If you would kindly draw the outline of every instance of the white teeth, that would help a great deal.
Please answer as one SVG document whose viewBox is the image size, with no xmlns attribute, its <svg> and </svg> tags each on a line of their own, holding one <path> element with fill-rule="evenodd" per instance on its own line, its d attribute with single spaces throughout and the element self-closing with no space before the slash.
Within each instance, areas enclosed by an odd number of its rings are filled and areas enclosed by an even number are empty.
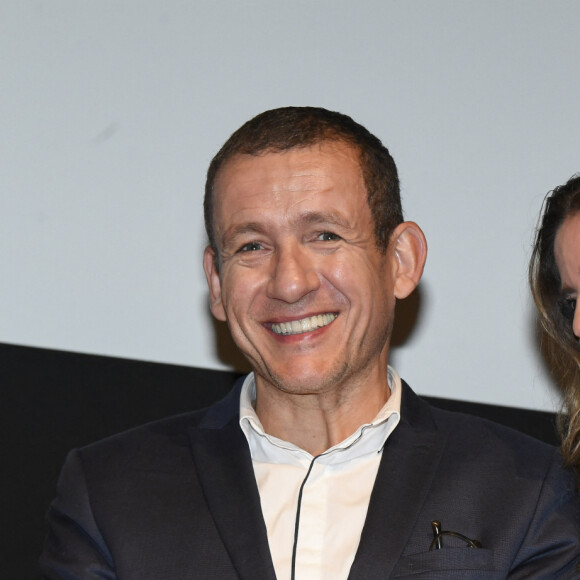
<svg viewBox="0 0 580 580">
<path fill-rule="evenodd" d="M 271 328 L 274 333 L 282 335 L 290 335 L 308 332 L 327 325 L 331 323 L 337 316 L 335 313 L 330 313 L 326 314 L 317 315 L 299 320 L 272 324 Z"/>
</svg>

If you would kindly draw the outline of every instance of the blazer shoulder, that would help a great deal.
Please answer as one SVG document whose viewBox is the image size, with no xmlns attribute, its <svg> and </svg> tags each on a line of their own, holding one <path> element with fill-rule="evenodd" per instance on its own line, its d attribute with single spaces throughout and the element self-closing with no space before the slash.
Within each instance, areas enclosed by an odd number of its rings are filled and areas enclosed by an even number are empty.
<svg viewBox="0 0 580 580">
<path fill-rule="evenodd" d="M 536 472 L 539 477 L 554 463 L 562 463 L 560 452 L 556 447 L 510 427 L 471 414 L 438 408 L 416 395 L 408 385 L 404 384 L 402 407 L 402 421 L 407 413 L 409 423 L 417 428 L 425 425 L 427 429 L 436 432 L 446 440 L 446 449 L 458 457 L 477 457 L 479 462 L 487 462 L 497 466 L 506 461 L 521 466 L 524 471 Z"/>
<path fill-rule="evenodd" d="M 489 419 L 465 412 L 452 411 L 439 408 L 429 403 L 430 407 L 435 421 L 440 428 L 447 429 L 457 434 L 464 431 L 467 437 L 495 437 L 517 447 L 529 447 L 537 451 L 543 450 L 544 452 L 551 453 L 555 450 L 555 446 L 513 428 Z"/>
<path fill-rule="evenodd" d="M 240 387 L 237 382 L 231 391 L 221 400 L 207 407 L 159 419 L 110 436 L 82 447 L 77 450 L 82 459 L 98 464 L 104 460 L 108 462 L 117 460 L 122 462 L 127 460 L 134 461 L 138 458 L 160 458 L 167 453 L 174 453 L 181 449 L 189 449 L 191 430 L 202 428 L 206 425 L 223 426 L 238 418 L 239 412 L 239 393 Z"/>
</svg>

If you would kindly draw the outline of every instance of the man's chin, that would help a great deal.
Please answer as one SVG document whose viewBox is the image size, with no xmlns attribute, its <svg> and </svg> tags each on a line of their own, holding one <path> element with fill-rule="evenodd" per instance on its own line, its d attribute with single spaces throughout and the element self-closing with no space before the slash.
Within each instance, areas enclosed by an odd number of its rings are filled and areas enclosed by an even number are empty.
<svg viewBox="0 0 580 580">
<path fill-rule="evenodd" d="M 295 364 L 291 369 L 268 369 L 268 373 L 259 373 L 258 383 L 264 381 L 267 387 L 272 387 L 285 393 L 299 395 L 317 395 L 334 390 L 344 377 L 347 365 L 345 364 L 340 370 L 335 368 L 332 370 L 323 369 L 319 366 L 309 368 L 299 367 Z"/>
</svg>

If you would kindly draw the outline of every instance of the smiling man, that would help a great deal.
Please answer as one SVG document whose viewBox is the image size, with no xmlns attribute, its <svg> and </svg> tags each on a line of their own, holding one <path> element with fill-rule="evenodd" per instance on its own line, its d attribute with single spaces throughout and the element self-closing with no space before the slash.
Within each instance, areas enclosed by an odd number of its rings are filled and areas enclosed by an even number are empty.
<svg viewBox="0 0 580 580">
<path fill-rule="evenodd" d="M 254 409 L 269 434 L 296 443 L 315 456 L 346 439 L 363 424 L 370 423 L 389 397 L 387 377 L 388 344 L 396 298 L 404 298 L 414 289 L 421 275 L 426 255 L 426 242 L 420 229 L 414 223 L 384 224 L 392 240 L 384 250 L 378 247 L 356 148 L 338 140 L 259 155 L 236 155 L 218 172 L 212 191 L 214 235 L 212 246 L 206 250 L 204 263 L 210 287 L 212 311 L 218 319 L 228 321 L 233 337 L 254 368 L 257 393 Z"/>
<path fill-rule="evenodd" d="M 209 244 L 203 257 L 213 315 L 228 324 L 234 339 L 254 370 L 239 382 L 229 396 L 209 409 L 155 423 L 70 453 L 61 476 L 58 495 L 50 510 L 51 531 L 41 562 L 44 577 L 67 579 L 355 580 L 394 578 L 574 578 L 580 553 L 580 523 L 573 475 L 563 470 L 558 450 L 493 423 L 431 408 L 417 396 L 388 363 L 395 304 L 415 290 L 423 271 L 428 246 L 418 225 L 403 220 L 396 167 L 389 153 L 377 138 L 347 116 L 318 108 L 288 107 L 259 114 L 235 132 L 212 161 L 206 182 L 205 215 Z"/>
</svg>

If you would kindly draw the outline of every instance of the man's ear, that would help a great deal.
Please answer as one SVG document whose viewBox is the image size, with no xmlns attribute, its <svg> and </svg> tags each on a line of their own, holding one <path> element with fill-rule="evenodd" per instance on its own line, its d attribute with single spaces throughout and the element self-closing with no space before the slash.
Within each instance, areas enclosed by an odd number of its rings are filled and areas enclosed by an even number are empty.
<svg viewBox="0 0 580 580">
<path fill-rule="evenodd" d="M 410 295 L 417 286 L 422 275 L 427 255 L 427 244 L 426 239 L 420 227 L 415 222 L 403 222 L 397 226 L 393 232 L 390 242 L 394 250 L 395 264 L 394 293 L 397 299 L 403 299 Z"/>
<path fill-rule="evenodd" d="M 209 246 L 204 250 L 203 264 L 209 290 L 210 298 L 210 309 L 215 318 L 221 321 L 226 321 L 226 316 L 224 306 L 222 302 L 221 287 L 221 282 L 216 263 L 217 258 L 213 249 Z"/>
</svg>

